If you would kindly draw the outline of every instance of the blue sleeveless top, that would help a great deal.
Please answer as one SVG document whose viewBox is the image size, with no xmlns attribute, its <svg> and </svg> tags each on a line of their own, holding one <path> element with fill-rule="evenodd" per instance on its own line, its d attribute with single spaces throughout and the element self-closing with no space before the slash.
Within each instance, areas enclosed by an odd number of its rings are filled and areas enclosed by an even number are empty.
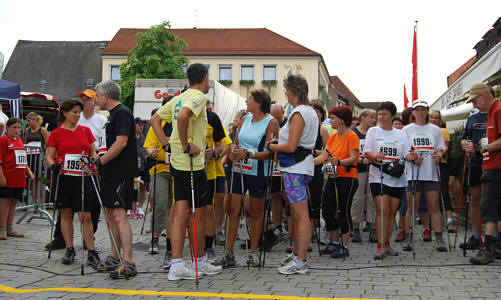
<svg viewBox="0 0 501 300">
<path fill-rule="evenodd" d="M 258 122 L 252 122 L 253 114 L 248 114 L 245 119 L 239 132 L 238 138 L 239 144 L 239 148 L 246 149 L 250 152 L 259 152 L 264 150 L 266 139 L 266 132 L 269 122 L 274 119 L 271 115 L 267 114 L 263 119 Z M 256 176 L 268 176 L 268 160 L 245 159 L 242 166 L 243 172 L 245 174 Z M 240 165 L 236 161 L 234 169 L 235 172 L 240 172 Z"/>
</svg>

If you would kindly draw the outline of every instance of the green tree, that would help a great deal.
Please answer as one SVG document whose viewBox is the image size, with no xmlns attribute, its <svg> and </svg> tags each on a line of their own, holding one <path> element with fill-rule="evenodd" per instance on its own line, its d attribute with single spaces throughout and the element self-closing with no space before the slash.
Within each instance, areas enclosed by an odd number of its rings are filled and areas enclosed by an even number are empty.
<svg viewBox="0 0 501 300">
<path fill-rule="evenodd" d="M 135 46 L 130 50 L 126 61 L 120 67 L 122 96 L 121 102 L 132 109 L 134 100 L 135 79 L 182 79 L 187 77 L 183 71 L 182 66 L 188 64 L 188 59 L 182 54 L 182 50 L 188 48 L 188 44 L 183 40 L 179 38 L 170 30 L 171 26 L 167 20 L 160 24 L 150 27 L 147 31 L 137 34 L 138 40 Z"/>
</svg>

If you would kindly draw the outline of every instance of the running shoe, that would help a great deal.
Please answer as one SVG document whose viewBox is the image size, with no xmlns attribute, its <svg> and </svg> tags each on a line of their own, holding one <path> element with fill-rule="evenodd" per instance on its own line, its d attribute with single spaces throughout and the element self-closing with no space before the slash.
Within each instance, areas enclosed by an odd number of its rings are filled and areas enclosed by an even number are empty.
<svg viewBox="0 0 501 300">
<path fill-rule="evenodd" d="M 224 245 L 225 243 L 225 237 L 224 235 L 221 231 L 217 233 L 215 237 L 215 244 L 218 245 Z"/>
<path fill-rule="evenodd" d="M 279 243 L 280 242 L 280 238 L 271 230 L 269 230 L 264 233 L 264 250 L 267 251 L 271 251 L 273 247 Z"/>
<path fill-rule="evenodd" d="M 151 254 L 158 254 L 159 252 L 159 240 L 157 239 L 152 239 L 150 245 L 148 252 Z"/>
<path fill-rule="evenodd" d="M 375 229 L 370 229 L 369 237 L 369 241 L 372 243 L 377 243 L 377 234 Z"/>
<path fill-rule="evenodd" d="M 493 241 L 492 244 L 491 251 L 496 259 L 501 259 L 501 245 L 496 240 L 495 244 Z"/>
<path fill-rule="evenodd" d="M 115 270 L 110 273 L 110 278 L 115 279 L 126 279 L 137 275 L 137 270 L 136 266 L 134 262 L 124 262 L 124 265 L 119 267 Z"/>
<path fill-rule="evenodd" d="M 5 230 L 0 230 L 0 240 L 7 240 L 7 231 Z"/>
<path fill-rule="evenodd" d="M 297 260 L 291 260 L 287 265 L 278 267 L 278 272 L 281 274 L 287 275 L 296 274 L 306 274 L 309 270 L 306 262 L 301 266 L 295 261 Z"/>
<path fill-rule="evenodd" d="M 111 256 L 108 256 L 98 264 L 97 269 L 98 271 L 102 272 L 106 272 L 113 271 L 119 267 L 120 265 L 120 260 L 110 255 Z"/>
<path fill-rule="evenodd" d="M 403 242 L 405 239 L 405 229 L 401 229 L 395 238 L 394 242 Z"/>
<path fill-rule="evenodd" d="M 76 253 L 74 248 L 73 247 L 71 248 L 67 248 L 67 250 L 64 257 L 61 259 L 61 263 L 68 265 L 72 264 L 74 261 L 74 260 Z"/>
<path fill-rule="evenodd" d="M 163 269 L 169 269 L 171 267 L 171 263 L 172 255 L 171 251 L 166 251 L 164 260 L 163 265 L 162 264 Z"/>
<path fill-rule="evenodd" d="M 377 251 L 375 255 L 374 254 L 374 259 L 379 260 L 377 259 L 382 259 L 386 256 L 384 252 L 382 247 L 380 246 L 378 246 L 377 249 Z"/>
<path fill-rule="evenodd" d="M 338 245 L 333 243 L 329 243 L 325 248 L 320 250 L 320 255 L 324 255 L 325 254 L 329 255 L 333 253 L 338 247 L 341 247 Z"/>
<path fill-rule="evenodd" d="M 56 238 L 49 243 L 45 245 L 45 249 L 48 250 L 54 250 L 65 249 L 66 245 L 65 246 L 65 242 L 63 238 Z"/>
<path fill-rule="evenodd" d="M 11 237 L 20 238 L 24 238 L 24 234 L 18 232 L 14 229 L 9 229 L 11 230 L 7 230 L 7 236 Z"/>
<path fill-rule="evenodd" d="M 196 280 L 196 274 L 195 270 L 190 267 L 183 265 L 183 266 L 175 268 L 171 267 L 168 276 L 168 280 L 172 281 L 183 280 L 183 279 L 188 280 Z M 198 276 L 200 279 L 202 274 L 203 273 L 199 272 Z"/>
<path fill-rule="evenodd" d="M 224 268 L 225 268 L 237 265 L 236 264 L 236 262 L 234 254 L 227 252 L 222 258 L 216 261 L 216 263 Z"/>
<path fill-rule="evenodd" d="M 287 253 L 291 253 L 292 252 L 294 248 L 294 244 L 293 240 L 289 239 L 289 243 L 288 244 L 285 248 L 285 252 Z"/>
<path fill-rule="evenodd" d="M 258 254 L 256 250 L 252 251 L 249 251 L 248 258 L 247 262 L 248 266 L 253 267 L 259 267 L 260 265 L 259 255 Z"/>
<path fill-rule="evenodd" d="M 357 228 L 358 229 L 354 229 L 352 238 L 352 242 L 357 243 L 361 243 L 362 241 L 360 230 Z"/>
<path fill-rule="evenodd" d="M 423 241 L 428 242 L 430 242 L 432 239 L 431 234 L 431 230 L 429 228 L 425 228 L 422 235 L 423 239 Z"/>
<path fill-rule="evenodd" d="M 493 253 L 485 247 L 482 247 L 475 255 L 470 258 L 470 262 L 473 264 L 478 265 L 485 265 L 495 261 Z"/>
<path fill-rule="evenodd" d="M 91 267 L 98 271 L 98 267 L 101 261 L 97 251 L 93 250 L 89 250 L 88 253 L 87 260 L 87 264 L 93 266 Z"/>
<path fill-rule="evenodd" d="M 200 272 L 204 275 L 210 275 L 208 276 L 216 275 L 222 272 L 223 267 L 219 265 L 214 265 L 208 262 L 200 266 L 199 264 L 199 274 Z"/>
<path fill-rule="evenodd" d="M 216 258 L 216 256 L 213 248 L 207 248 L 206 250 L 206 254 L 207 262 L 210 264 L 214 263 Z"/>
<path fill-rule="evenodd" d="M 349 257 L 349 251 L 347 247 L 345 246 L 338 246 L 335 251 L 331 253 L 331 258 L 342 258 Z"/>
<path fill-rule="evenodd" d="M 475 250 L 480 248 L 480 244 L 479 239 L 475 238 L 475 237 L 473 234 L 466 243 L 462 243 L 458 246 L 462 249 L 471 250 Z"/>
<path fill-rule="evenodd" d="M 409 237 L 407 237 L 406 242 L 403 248 L 403 252 L 404 251 L 408 252 L 413 251 L 413 247 L 411 246 L 413 246 L 412 239 Z"/>
<path fill-rule="evenodd" d="M 437 239 L 436 242 L 436 250 L 440 252 L 447 252 L 447 247 L 444 241 L 442 240 L 444 239 Z"/>
<path fill-rule="evenodd" d="M 136 211 L 139 216 L 139 218 L 143 218 L 145 214 L 145 213 L 142 208 L 138 208 L 137 211 Z"/>
<path fill-rule="evenodd" d="M 291 253 L 291 254 L 282 259 L 280 263 L 279 262 L 279 267 L 280 267 L 284 266 L 288 264 L 295 259 L 295 255 Z"/>
<path fill-rule="evenodd" d="M 384 245 L 384 252 L 385 256 L 399 256 L 399 252 L 391 247 L 388 243 L 387 245 Z"/>
</svg>

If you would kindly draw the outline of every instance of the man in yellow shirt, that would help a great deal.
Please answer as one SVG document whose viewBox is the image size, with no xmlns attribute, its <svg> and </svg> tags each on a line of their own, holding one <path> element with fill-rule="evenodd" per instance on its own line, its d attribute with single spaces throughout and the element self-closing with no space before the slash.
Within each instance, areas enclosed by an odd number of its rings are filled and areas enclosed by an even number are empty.
<svg viewBox="0 0 501 300">
<path fill-rule="evenodd" d="M 171 266 L 168 277 L 169 280 L 175 280 L 188 279 L 193 280 L 202 275 L 214 275 L 221 272 L 221 267 L 207 263 L 204 253 L 205 235 L 205 207 L 210 203 L 207 203 L 207 179 L 204 168 L 205 146 L 207 122 L 206 104 L 207 100 L 205 95 L 209 90 L 208 70 L 203 64 L 195 63 L 188 67 L 187 72 L 190 88 L 180 95 L 175 97 L 156 112 L 150 120 L 155 133 L 164 148 L 171 147 L 171 161 L 170 168 L 174 183 L 174 210 L 173 225 L 171 229 L 172 255 Z M 192 224 L 192 228 L 196 227 L 196 247 L 195 252 L 197 257 L 198 273 L 184 264 L 183 255 L 186 219 L 191 216 L 191 210 L 192 200 L 195 206 L 196 224 Z M 164 135 L 161 123 L 162 119 L 172 123 L 172 132 L 170 140 Z M 193 173 L 194 199 L 191 199 L 191 175 Z"/>
</svg>

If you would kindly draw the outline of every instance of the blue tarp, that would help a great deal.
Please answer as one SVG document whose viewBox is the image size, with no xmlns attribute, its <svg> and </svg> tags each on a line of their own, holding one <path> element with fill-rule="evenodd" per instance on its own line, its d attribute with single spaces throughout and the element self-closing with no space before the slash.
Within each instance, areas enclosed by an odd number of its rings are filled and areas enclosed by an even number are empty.
<svg viewBox="0 0 501 300">
<path fill-rule="evenodd" d="M 21 97 L 21 89 L 19 84 L 13 83 L 3 79 L 0 79 L 0 98 L 7 99 L 20 99 Z"/>
</svg>

